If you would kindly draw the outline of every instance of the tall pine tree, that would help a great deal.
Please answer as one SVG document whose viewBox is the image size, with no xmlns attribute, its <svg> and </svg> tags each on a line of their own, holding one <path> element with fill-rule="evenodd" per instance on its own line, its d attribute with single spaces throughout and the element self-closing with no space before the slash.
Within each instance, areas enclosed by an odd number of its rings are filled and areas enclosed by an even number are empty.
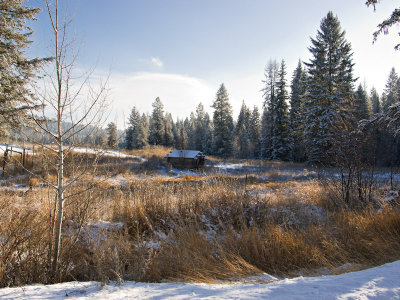
<svg viewBox="0 0 400 300">
<path fill-rule="evenodd" d="M 221 85 L 216 95 L 216 98 L 212 106 L 214 109 L 213 119 L 214 131 L 214 138 L 213 151 L 215 155 L 222 157 L 228 157 L 232 155 L 233 149 L 233 131 L 234 127 L 232 115 L 232 108 L 229 102 L 228 93 L 223 83 Z"/>
<path fill-rule="evenodd" d="M 158 96 L 152 104 L 153 108 L 152 116 L 151 114 L 151 116 L 149 132 L 149 143 L 152 145 L 163 145 L 165 140 L 164 138 L 165 134 L 165 125 L 164 116 L 163 105 L 159 97 Z"/>
<path fill-rule="evenodd" d="M 276 101 L 275 99 L 273 118 L 272 146 L 271 158 L 275 160 L 288 160 L 290 152 L 289 133 L 288 110 L 287 99 L 288 101 L 288 95 L 286 87 L 286 68 L 284 60 L 282 60 L 280 68 L 278 72 L 277 88 Z"/>
<path fill-rule="evenodd" d="M 301 61 L 299 60 L 298 65 L 293 74 L 292 79 L 291 85 L 290 108 L 290 122 L 290 130 L 291 154 L 291 158 L 295 161 L 305 161 L 304 137 L 303 133 L 304 119 L 304 102 L 306 91 L 307 75 L 304 69 L 303 69 Z"/>
<path fill-rule="evenodd" d="M 30 43 L 30 38 L 32 34 L 32 29 L 27 25 L 27 21 L 35 20 L 35 15 L 41 10 L 39 9 L 21 5 L 24 0 L 7 0 L 5 1 L 0 1 L 0 77 L 1 81 L 0 86 L 0 135 L 6 135 L 8 130 L 20 126 L 26 119 L 27 113 L 33 108 L 37 107 L 33 99 L 34 97 L 28 86 L 34 79 L 37 71 L 44 59 L 28 59 L 26 53 Z"/>
<path fill-rule="evenodd" d="M 315 39 L 311 38 L 312 46 L 309 47 L 312 57 L 309 63 L 306 63 L 308 72 L 307 89 L 307 97 L 305 101 L 306 119 L 304 129 L 306 150 L 309 163 L 330 164 L 330 156 L 334 151 L 334 146 L 341 135 L 349 120 L 352 108 L 353 84 L 354 86 L 352 54 L 350 43 L 345 40 L 345 33 L 341 28 L 338 18 L 330 11 L 321 22 L 320 28 Z"/>
</svg>

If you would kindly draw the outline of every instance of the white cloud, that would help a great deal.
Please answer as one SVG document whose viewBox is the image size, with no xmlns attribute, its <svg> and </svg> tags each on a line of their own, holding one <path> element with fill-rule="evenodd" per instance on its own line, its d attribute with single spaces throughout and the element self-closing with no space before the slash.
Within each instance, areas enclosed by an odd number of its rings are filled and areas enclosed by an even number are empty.
<svg viewBox="0 0 400 300">
<path fill-rule="evenodd" d="M 152 65 L 157 66 L 155 67 L 161 68 L 163 67 L 163 63 L 160 58 L 156 57 L 151 57 L 151 61 Z"/>
<path fill-rule="evenodd" d="M 164 111 L 172 113 L 174 118 L 178 117 L 182 118 L 189 116 L 190 112 L 195 111 L 196 106 L 201 102 L 210 113 L 211 109 L 209 107 L 215 97 L 217 87 L 198 78 L 176 74 L 152 73 L 136 73 L 132 74 L 112 74 L 109 84 L 111 90 L 110 93 L 112 104 L 112 113 L 110 117 L 110 121 L 115 121 L 120 129 L 126 128 L 126 121 L 133 106 L 136 106 L 140 112 L 151 113 L 152 109 L 151 103 L 159 96 L 164 106 Z"/>
</svg>

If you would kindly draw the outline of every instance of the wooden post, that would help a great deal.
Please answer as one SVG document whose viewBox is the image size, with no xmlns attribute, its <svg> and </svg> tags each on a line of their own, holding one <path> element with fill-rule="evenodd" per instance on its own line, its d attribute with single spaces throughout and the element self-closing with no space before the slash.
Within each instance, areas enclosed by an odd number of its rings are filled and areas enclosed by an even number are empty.
<svg viewBox="0 0 400 300">
<path fill-rule="evenodd" d="M 23 148 L 22 159 L 22 164 L 25 169 L 25 156 L 26 152 L 25 148 Z"/>
</svg>

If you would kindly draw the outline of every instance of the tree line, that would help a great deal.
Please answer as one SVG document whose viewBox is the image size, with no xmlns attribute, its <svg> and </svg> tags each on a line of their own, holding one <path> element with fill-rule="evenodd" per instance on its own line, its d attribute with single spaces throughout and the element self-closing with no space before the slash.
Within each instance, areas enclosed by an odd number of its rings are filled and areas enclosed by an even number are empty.
<svg viewBox="0 0 400 300">
<path fill-rule="evenodd" d="M 363 157 L 381 165 L 397 162 L 400 152 L 400 142 L 393 134 L 393 128 L 382 122 L 373 122 L 380 116 L 388 113 L 391 107 L 400 101 L 400 79 L 394 68 L 390 72 L 384 92 L 380 96 L 374 87 L 369 91 L 361 84 L 355 87 L 354 67 L 351 45 L 346 39 L 337 16 L 330 12 L 322 20 L 316 37 L 311 39 L 310 53 L 312 58 L 307 62 L 299 62 L 293 73 L 290 84 L 290 95 L 285 61 L 270 60 L 266 66 L 263 93 L 264 98 L 261 113 L 256 105 L 250 109 L 243 100 L 238 118 L 234 121 L 227 90 L 223 83 L 219 88 L 212 106 L 214 110 L 212 117 L 205 111 L 202 102 L 187 118 L 174 121 L 171 114 L 165 111 L 161 99 L 157 98 L 153 103 L 153 112 L 149 115 L 140 113 L 136 107 L 132 108 L 129 118 L 123 146 L 129 149 L 141 148 L 151 145 L 160 145 L 182 149 L 194 149 L 217 156 L 304 162 L 319 164 L 332 164 L 334 158 L 346 147 L 361 149 L 363 143 L 368 143 L 368 151 L 364 149 Z M 108 124 L 108 146 L 116 146 L 117 142 L 115 138 L 116 131 L 115 124 Z"/>
</svg>

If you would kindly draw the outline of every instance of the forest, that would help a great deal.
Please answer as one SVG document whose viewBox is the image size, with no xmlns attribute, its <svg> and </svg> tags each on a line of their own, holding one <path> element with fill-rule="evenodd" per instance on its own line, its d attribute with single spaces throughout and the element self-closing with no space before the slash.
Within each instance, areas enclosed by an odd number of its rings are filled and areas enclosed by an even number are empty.
<svg viewBox="0 0 400 300">
<path fill-rule="evenodd" d="M 385 89 L 381 93 L 360 83 L 354 74 L 353 49 L 337 16 L 330 10 L 311 34 L 308 61 L 300 60 L 289 78 L 285 60 L 270 59 L 264 68 L 263 103 L 249 108 L 243 99 L 239 115 L 235 118 L 226 85 L 222 82 L 209 104 L 200 103 L 188 117 L 175 119 L 164 108 L 161 95 L 152 102 L 152 113 L 140 111 L 134 104 L 128 110 L 127 128 L 119 128 L 107 118 L 107 80 L 92 80 L 94 70 L 85 70 L 78 76 L 76 72 L 78 52 L 72 50 L 67 28 L 70 23 L 59 14 L 59 1 L 44 1 L 45 13 L 51 24 L 52 56 L 43 58 L 29 58 L 25 52 L 31 43 L 32 30 L 25 21 L 35 22 L 40 9 L 24 5 L 22 0 L 0 0 L 0 164 L 0 298 L 8 292 L 13 298 L 16 287 L 29 285 L 96 281 L 106 291 L 110 286 L 118 288 L 139 282 L 176 284 L 178 290 L 181 283 L 254 284 L 268 288 L 270 284 L 286 284 L 297 278 L 331 275 L 334 282 L 342 282 L 348 272 L 362 278 L 371 268 L 383 265 L 389 270 L 400 258 L 400 168 L 400 79 L 394 67 L 388 73 Z M 207 156 L 206 165 L 199 169 L 178 169 L 164 158 L 173 149 L 199 150 Z M 398 21 L 398 9 L 380 24 L 374 35 L 376 40 Z M 393 282 L 393 287 L 385 290 L 384 296 L 400 295 L 397 272 L 390 280 L 376 280 L 376 289 L 383 293 L 379 282 Z M 365 5 L 377 7 L 379 1 L 369 0 Z M 88 290 L 74 291 L 75 292 L 90 297 Z"/>
</svg>

